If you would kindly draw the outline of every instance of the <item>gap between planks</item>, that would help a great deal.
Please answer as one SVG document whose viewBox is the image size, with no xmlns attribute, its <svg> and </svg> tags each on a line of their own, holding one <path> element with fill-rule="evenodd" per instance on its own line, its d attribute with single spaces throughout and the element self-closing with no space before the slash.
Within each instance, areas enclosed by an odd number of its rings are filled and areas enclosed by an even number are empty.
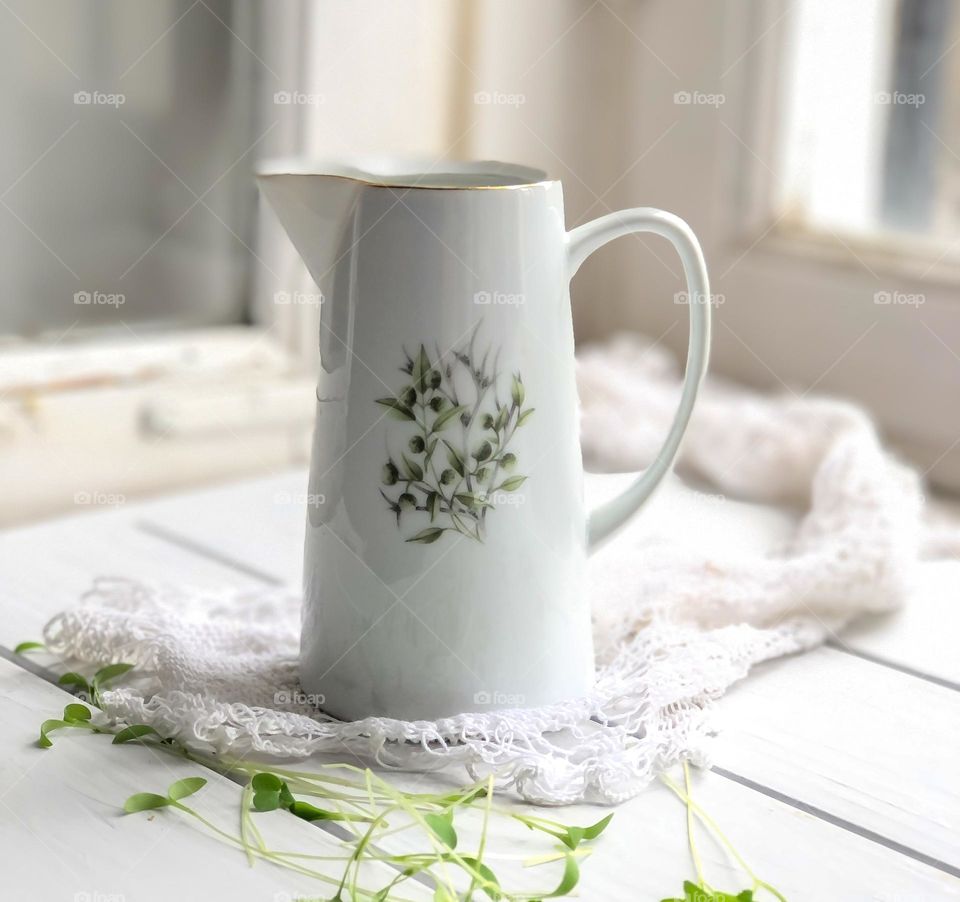
<svg viewBox="0 0 960 902">
<path fill-rule="evenodd" d="M 960 869 L 954 866 L 815 806 L 720 767 L 712 767 L 711 772 L 760 794 L 766 796 L 827 823 L 944 873 L 960 878 Z M 146 520 L 136 521 L 136 528 L 162 541 L 166 541 L 189 553 L 197 555 L 235 570 L 271 586 L 280 586 L 286 583 L 278 576 L 248 565 L 207 545 L 168 528 Z M 887 668 L 917 679 L 924 680 L 954 691 L 960 691 L 960 685 L 948 680 L 927 674 L 906 666 L 897 664 L 881 657 L 849 648 L 839 640 L 831 639 L 824 643 L 833 650 L 859 658 L 871 665 Z"/>
</svg>

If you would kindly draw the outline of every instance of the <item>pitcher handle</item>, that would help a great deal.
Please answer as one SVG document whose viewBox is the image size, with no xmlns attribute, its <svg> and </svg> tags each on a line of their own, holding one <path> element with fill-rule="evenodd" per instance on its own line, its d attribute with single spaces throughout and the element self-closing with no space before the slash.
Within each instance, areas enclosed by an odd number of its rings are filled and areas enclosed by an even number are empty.
<svg viewBox="0 0 960 902">
<path fill-rule="evenodd" d="M 632 233 L 650 232 L 668 239 L 677 251 L 685 273 L 690 311 L 690 332 L 685 376 L 679 405 L 668 433 L 654 461 L 628 488 L 590 513 L 587 530 L 588 547 L 591 551 L 639 510 L 662 480 L 671 470 L 690 417 L 699 388 L 706 370 L 710 343 L 709 281 L 704 259 L 698 240 L 688 225 L 677 216 L 654 208 L 637 208 L 609 214 L 574 229 L 567 234 L 569 279 L 589 255 L 613 239 Z"/>
</svg>

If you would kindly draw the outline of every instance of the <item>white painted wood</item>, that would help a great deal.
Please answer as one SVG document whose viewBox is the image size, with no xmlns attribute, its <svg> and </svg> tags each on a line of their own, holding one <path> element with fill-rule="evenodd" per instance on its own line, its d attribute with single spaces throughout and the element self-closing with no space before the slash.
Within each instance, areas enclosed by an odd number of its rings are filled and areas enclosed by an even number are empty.
<svg viewBox="0 0 960 902">
<path fill-rule="evenodd" d="M 123 895 L 125 902 L 160 899 L 290 899 L 282 893 L 318 894 L 317 887 L 263 863 L 249 870 L 241 853 L 212 840 L 171 812 L 123 817 L 116 809 L 131 792 L 162 790 L 174 779 L 203 772 L 197 766 L 158 758 L 155 752 L 135 747 L 113 748 L 105 738 L 71 734 L 57 735 L 53 749 L 43 751 L 31 746 L 40 722 L 65 704 L 66 694 L 5 662 L 0 662 L 0 714 L 5 724 L 4 756 L 0 759 L 0 835 L 7 851 L 4 884 L 18 898 L 61 900 L 82 892 Z M 960 899 L 960 881 L 844 830 L 710 773 L 696 778 L 695 800 L 713 816 L 757 872 L 792 899 Z M 657 785 L 616 811 L 613 823 L 583 866 L 580 898 L 657 900 L 676 891 L 692 871 L 686 845 L 684 806 L 663 787 Z M 195 797 L 197 809 L 229 831 L 235 828 L 240 789 L 206 772 L 210 785 Z M 322 854 L 336 845 L 317 829 L 283 816 L 270 817 L 270 839 L 279 847 Z M 744 888 L 748 882 L 709 839 L 699 841 L 709 880 L 730 889 Z M 521 826 L 499 831 L 490 843 L 493 854 L 531 854 L 544 846 Z M 521 811 L 586 825 L 609 811 L 585 805 L 551 812 L 516 806 Z M 522 872 L 515 863 L 497 862 L 503 879 L 544 888 L 556 877 L 555 872 Z M 391 776 L 399 785 L 426 791 L 448 785 L 437 777 Z M 472 849 L 476 832 L 461 829 L 463 849 Z M 417 897 L 413 887 L 404 895 Z"/>
<path fill-rule="evenodd" d="M 770 882 L 792 902 L 859 902 L 865 900 L 924 902 L 960 898 L 960 881 L 843 829 L 709 772 L 694 772 L 693 800 L 713 818 L 759 877 Z M 695 875 L 687 844 L 685 806 L 666 786 L 656 782 L 635 799 L 615 809 L 583 805 L 546 810 L 509 804 L 509 810 L 586 826 L 614 811 L 614 819 L 581 867 L 580 898 L 592 902 L 650 902 L 681 894 L 682 881 Z M 747 889 L 751 884 L 726 851 L 698 827 L 697 842 L 708 882 L 728 891 Z M 532 855 L 544 847 L 526 827 L 499 824 L 489 850 L 494 854 Z M 496 872 L 510 877 L 510 886 L 541 890 L 548 886 L 557 872 L 518 871 L 515 866 L 497 859 Z M 394 775 L 389 779 L 403 788 L 420 791 L 434 781 L 420 776 Z M 477 832 L 458 821 L 458 836 L 462 848 L 473 848 Z M 674 773 L 673 780 L 682 785 L 682 774 Z M 398 843 L 396 851 L 410 850 Z"/>
<path fill-rule="evenodd" d="M 748 779 L 931 856 L 958 864 L 954 850 L 960 787 L 949 768 L 950 750 L 957 747 L 959 693 L 831 649 L 765 666 L 722 701 L 719 711 L 728 723 L 718 745 L 717 764 Z M 301 557 L 303 472 L 297 472 L 15 531 L 0 535 L 0 596 L 5 599 L 0 645 L 37 637 L 43 621 L 78 595 L 98 572 L 213 585 L 255 586 L 264 580 L 229 563 L 297 584 Z M 699 781 L 696 797 L 717 819 L 756 869 L 792 899 L 960 899 L 960 883 L 950 876 L 874 842 L 711 773 Z M 582 899 L 658 899 L 675 892 L 691 870 L 686 851 L 682 806 L 659 787 L 618 809 L 613 828 L 584 867 Z M 98 803 L 66 788 L 62 778 L 51 773 L 41 792 L 57 791 L 42 808 L 31 809 L 31 791 L 3 798 L 18 815 L 25 810 L 35 833 L 71 827 L 54 842 L 68 864 L 51 864 L 47 870 L 83 891 L 118 892 L 97 875 L 117 876 L 109 842 L 124 844 L 128 821 L 114 826 L 107 839 L 83 818 L 98 817 Z M 694 515 L 709 540 L 759 550 L 789 529 L 789 520 L 779 513 L 733 502 L 706 504 L 693 491 L 675 483 L 654 500 L 657 529 L 681 529 Z M 8 688 L 9 665 L 0 666 L 0 706 L 27 719 L 29 736 L 4 731 L 0 773 L 0 795 L 10 774 L 24 773 L 38 722 L 62 706 L 64 694 L 21 672 L 14 673 L 16 692 Z M 211 869 L 190 856 L 211 854 L 190 826 L 172 826 L 158 847 L 177 857 L 180 871 Z M 24 864 L 47 852 L 0 804 L 0 833 L 18 835 L 14 886 L 27 886 L 32 870 Z M 72 736 L 52 751 L 83 754 L 78 763 L 61 765 L 77 775 L 105 771 L 96 738 Z M 725 856 L 703 842 L 709 877 L 731 889 L 742 885 L 724 865 Z M 222 563 L 144 531 L 137 524 L 145 522 L 170 531 L 226 560 Z M 230 887 L 254 888 L 241 855 L 217 868 Z M 94 885 L 76 884 L 77 858 L 68 849 L 67 837 L 92 831 L 94 848 L 86 850 L 80 877 Z M 165 783 L 155 763 L 141 762 L 129 792 Z M 607 812 L 580 805 L 559 814 L 560 819 L 589 824 Z M 913 637 L 914 652 L 921 651 L 921 627 L 913 620 L 904 634 Z M 506 837 L 513 850 L 526 848 L 529 836 Z M 220 811 L 229 818 L 236 796 L 225 795 Z M 949 574 L 941 572 L 929 587 L 931 599 Z M 422 787 L 439 786 L 438 778 L 416 777 Z M 141 852 L 148 840 L 139 829 L 134 835 Z M 137 896 L 131 883 L 124 902 L 152 896 Z M 25 775 L 20 787 L 32 788 L 33 780 Z"/>
<path fill-rule="evenodd" d="M 122 803 L 131 793 L 142 791 L 164 791 L 170 783 L 185 776 L 203 775 L 209 784 L 188 803 L 231 835 L 239 832 L 240 786 L 207 770 L 140 746 L 113 746 L 108 738 L 69 730 L 55 735 L 53 749 L 40 750 L 34 744 L 42 720 L 59 714 L 69 695 L 5 661 L 0 661 L 0 715 L 3 725 L 0 765 L 0 841 L 4 849 L 0 894 L 4 900 L 46 902 L 166 902 L 171 899 L 193 902 L 226 899 L 259 902 L 291 902 L 295 898 L 331 895 L 320 882 L 260 861 L 249 869 L 242 851 L 204 834 L 203 828 L 172 810 L 123 816 Z M 320 854 L 341 855 L 340 843 L 318 828 L 292 817 L 277 817 L 264 827 L 271 847 Z M 380 887 L 393 878 L 393 871 L 379 864 L 369 871 Z M 407 898 L 430 898 L 426 889 L 410 885 L 403 895 Z"/>
<path fill-rule="evenodd" d="M 960 686 L 960 654 L 957 647 L 957 638 L 960 634 L 960 607 L 957 596 L 960 585 L 960 561 L 947 560 L 925 563 L 920 569 L 918 583 L 907 607 L 884 616 L 864 618 L 847 629 L 839 639 L 847 647 L 949 682 Z"/>
<path fill-rule="evenodd" d="M 49 524 L 0 533 L 0 595 L 4 614 L 0 619 L 0 646 L 11 648 L 23 640 L 39 640 L 43 624 L 57 612 L 76 603 L 97 576 L 112 576 L 162 581 L 208 587 L 226 586 L 253 587 L 259 582 L 231 568 L 190 553 L 135 528 L 135 516 L 123 511 L 70 518 Z"/>
<path fill-rule="evenodd" d="M 721 730 L 713 763 L 960 869 L 960 775 L 953 761 L 960 744 L 960 693 L 827 647 L 757 667 L 748 680 L 730 690 L 720 704 Z"/>
</svg>

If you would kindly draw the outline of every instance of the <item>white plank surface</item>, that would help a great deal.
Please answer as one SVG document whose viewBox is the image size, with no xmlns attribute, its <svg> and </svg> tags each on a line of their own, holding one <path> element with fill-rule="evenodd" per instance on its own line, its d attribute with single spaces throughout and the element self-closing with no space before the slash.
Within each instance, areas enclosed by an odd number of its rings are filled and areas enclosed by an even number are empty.
<svg viewBox="0 0 960 902">
<path fill-rule="evenodd" d="M 853 823 L 960 869 L 960 773 L 950 758 L 960 747 L 960 693 L 828 648 L 822 648 L 797 657 L 765 664 L 727 694 L 720 706 L 722 727 L 713 758 L 717 765 Z"/>
<path fill-rule="evenodd" d="M 65 733 L 56 736 L 54 748 L 42 751 L 33 745 L 39 723 L 69 700 L 66 694 L 5 662 L 0 662 L 0 714 L 6 727 L 0 777 L 0 836 L 12 866 L 5 867 L 4 886 L 24 894 L 3 897 L 44 900 L 67 899 L 84 892 L 123 896 L 124 902 L 151 902 L 163 899 L 285 899 L 284 893 L 324 894 L 321 887 L 262 862 L 249 869 L 241 853 L 217 842 L 171 812 L 123 817 L 117 809 L 131 792 L 160 790 L 179 777 L 203 773 L 203 768 L 161 757 L 144 748 L 110 746 L 108 738 Z M 830 824 L 710 773 L 696 779 L 695 800 L 720 821 L 723 829 L 756 870 L 793 900 L 927 900 L 960 898 L 960 881 Z M 666 788 L 657 785 L 618 810 L 613 823 L 584 866 L 579 898 L 590 900 L 657 900 L 676 891 L 692 872 L 687 850 L 684 807 Z M 211 784 L 195 798 L 198 811 L 233 832 L 239 812 L 239 787 L 206 771 Z M 271 821 L 278 847 L 336 855 L 334 842 L 306 823 L 281 816 Z M 706 839 L 700 842 L 709 880 L 731 890 L 748 885 L 724 852 Z M 500 851 L 525 854 L 543 850 L 522 827 L 496 840 Z M 606 809 L 578 805 L 558 813 L 564 821 L 590 823 L 607 813 Z M 423 790 L 445 785 L 434 779 L 415 778 L 414 784 Z M 525 883 L 542 887 L 550 881 L 527 872 Z M 516 867 L 497 865 L 499 870 L 516 874 Z"/>
<path fill-rule="evenodd" d="M 241 789 L 236 784 L 209 771 L 137 745 L 113 746 L 108 737 L 66 730 L 54 735 L 54 748 L 38 749 L 35 743 L 41 721 L 60 712 L 70 696 L 8 662 L 0 660 L 0 715 L 3 725 L 0 765 L 0 841 L 4 850 L 0 889 L 4 902 L 98 902 L 158 902 L 171 899 L 201 902 L 220 899 L 280 902 L 302 896 L 331 895 L 321 883 L 262 861 L 249 868 L 243 852 L 213 838 L 178 812 L 166 811 L 124 815 L 121 808 L 126 797 L 138 791 L 164 792 L 170 783 L 185 776 L 206 775 L 209 784 L 189 801 L 192 808 L 233 835 L 238 833 Z M 294 817 L 272 819 L 269 837 L 273 847 L 322 854 L 342 854 L 341 844 L 323 831 Z M 375 865 L 379 887 L 388 882 L 394 873 L 384 865 Z M 425 887 L 412 886 L 403 894 L 409 898 L 431 898 Z"/>
<path fill-rule="evenodd" d="M 835 650 L 826 649 L 765 666 L 720 704 L 727 728 L 717 747 L 717 765 L 794 802 L 781 801 L 713 773 L 699 779 L 695 797 L 716 818 L 758 872 L 794 900 L 885 900 L 895 902 L 960 899 L 960 880 L 910 855 L 910 850 L 956 867 L 960 785 L 950 765 L 960 738 L 960 692 Z M 0 646 L 38 637 L 43 621 L 79 596 L 95 574 L 125 575 L 196 584 L 249 586 L 276 580 L 298 585 L 302 557 L 304 473 L 298 472 L 0 534 Z M 239 898 L 273 898 L 280 884 L 259 882 L 271 866 L 258 865 L 252 878 L 241 855 L 228 849 L 211 853 L 213 842 L 186 824 L 166 824 L 157 849 L 131 871 L 157 879 L 170 895 L 160 895 L 118 871 L 110 841 L 132 862 L 127 836 L 143 852 L 152 834 L 128 831 L 131 820 L 106 820 L 98 794 L 72 786 L 73 777 L 96 771 L 95 783 L 120 773 L 122 796 L 139 789 L 163 787 L 171 780 L 143 750 L 100 748 L 96 737 L 72 737 L 46 753 L 31 747 L 39 721 L 62 708 L 63 694 L 33 676 L 0 663 L 0 707 L 10 730 L 0 734 L 0 837 L 14 852 L 9 884 L 29 898 L 71 898 L 77 892 L 123 893 L 126 900 L 191 897 L 186 883 L 164 882 L 163 851 L 168 851 L 179 872 L 205 870 L 199 886 L 218 899 L 211 872 Z M 657 900 L 675 892 L 692 872 L 686 849 L 683 806 L 662 787 L 654 787 L 618 810 L 613 826 L 585 866 L 580 898 Z M 843 638 L 857 649 L 939 677 L 956 673 L 950 638 L 933 631 L 938 612 L 950 604 L 956 573 L 952 564 L 927 568 L 926 607 L 874 623 Z M 675 482 L 656 499 L 649 515 L 681 537 L 695 516 L 700 534 L 732 547 L 769 548 L 791 528 L 787 514 L 732 502 L 703 506 L 697 494 Z M 61 890 L 49 897 L 27 891 L 38 860 L 54 857 L 42 844 L 48 830 L 59 860 L 47 868 Z M 709 877 L 729 889 L 745 886 L 718 849 L 702 842 Z M 211 803 L 227 821 L 236 815 L 239 790 L 227 784 L 210 792 Z M 603 815 L 602 809 L 565 808 L 561 819 L 587 823 Z M 71 838 L 89 833 L 92 841 L 82 854 L 70 847 Z M 297 840 L 315 841 L 312 826 L 296 824 Z M 134 753 L 134 758 L 104 759 L 101 754 Z M 36 755 L 55 755 L 58 764 L 45 765 Z M 530 841 L 522 832 L 512 841 L 518 849 Z M 798 805 L 825 813 L 818 817 L 797 809 Z"/>
</svg>

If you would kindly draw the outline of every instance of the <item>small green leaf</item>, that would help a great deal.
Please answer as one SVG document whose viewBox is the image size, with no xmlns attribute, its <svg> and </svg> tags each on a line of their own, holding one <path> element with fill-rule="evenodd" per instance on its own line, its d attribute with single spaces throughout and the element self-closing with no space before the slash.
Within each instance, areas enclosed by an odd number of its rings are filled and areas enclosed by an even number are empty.
<svg viewBox="0 0 960 902">
<path fill-rule="evenodd" d="M 63 719 L 67 724 L 89 722 L 91 718 L 91 710 L 84 705 L 75 703 L 69 704 L 64 708 Z"/>
<path fill-rule="evenodd" d="M 107 666 L 97 671 L 92 680 L 92 686 L 96 688 L 100 687 L 133 669 L 134 665 L 129 663 L 116 663 Z"/>
<path fill-rule="evenodd" d="M 439 527 L 430 527 L 421 531 L 414 536 L 406 540 L 409 543 L 413 543 L 430 544 L 436 542 L 442 535 L 445 530 Z"/>
<path fill-rule="evenodd" d="M 510 477 L 498 486 L 497 491 L 502 490 L 508 492 L 516 491 L 526 481 L 527 477 L 518 475 Z"/>
<path fill-rule="evenodd" d="M 465 468 L 463 459 L 457 451 L 444 439 L 444 443 L 447 447 L 448 451 L 447 450 L 448 461 L 451 467 L 462 477 L 465 475 Z"/>
<path fill-rule="evenodd" d="M 279 793 L 284 783 L 277 775 L 267 772 L 258 772 L 252 779 L 251 784 L 254 791 L 274 791 Z"/>
<path fill-rule="evenodd" d="M 434 420 L 431 428 L 435 432 L 441 431 L 456 417 L 463 413 L 466 408 L 462 405 L 449 408 L 438 415 Z"/>
<path fill-rule="evenodd" d="M 511 389 L 511 396 L 514 403 L 517 407 L 522 406 L 525 396 L 525 390 L 519 375 L 513 377 Z"/>
<path fill-rule="evenodd" d="M 426 506 L 429 512 L 431 522 L 434 522 L 439 509 L 440 496 L 437 492 L 433 491 L 428 494 L 426 501 Z"/>
<path fill-rule="evenodd" d="M 136 740 L 148 735 L 153 735 L 160 736 L 156 729 L 149 725 L 145 724 L 135 724 L 127 727 L 116 734 L 113 740 L 113 744 L 124 744 L 128 742 Z"/>
<path fill-rule="evenodd" d="M 423 479 L 423 471 L 419 464 L 408 459 L 405 455 L 401 455 L 403 465 L 406 474 L 408 478 L 414 481 L 419 481 Z"/>
<path fill-rule="evenodd" d="M 532 415 L 535 411 L 535 408 L 529 408 L 521 413 L 518 418 L 517 423 L 518 427 L 523 425 Z"/>
<path fill-rule="evenodd" d="M 444 814 L 425 814 L 424 819 L 434 834 L 446 845 L 451 849 L 455 849 L 457 844 L 457 835 L 452 823 L 453 817 L 452 810 Z"/>
<path fill-rule="evenodd" d="M 58 684 L 62 686 L 73 686 L 78 690 L 87 694 L 91 694 L 91 688 L 86 678 L 81 674 L 74 672 L 69 672 L 59 677 Z"/>
<path fill-rule="evenodd" d="M 572 891 L 579 881 L 580 875 L 579 867 L 575 857 L 568 852 L 566 856 L 566 860 L 563 874 L 560 883 L 554 891 L 546 895 L 544 898 L 548 898 L 564 896 L 568 894 Z"/>
<path fill-rule="evenodd" d="M 393 398 L 376 399 L 376 403 L 389 408 L 393 417 L 404 420 L 416 421 L 416 417 L 412 410 L 398 400 Z"/>
<path fill-rule="evenodd" d="M 429 465 L 431 461 L 439 440 L 435 438 L 430 443 L 428 446 L 426 455 L 425 456 L 425 467 Z"/>
<path fill-rule="evenodd" d="M 497 432 L 502 431 L 509 417 L 510 411 L 508 407 L 500 407 L 494 426 Z"/>
<path fill-rule="evenodd" d="M 14 654 L 23 654 L 28 651 L 46 649 L 43 643 L 35 641 L 25 641 L 18 644 L 14 649 Z"/>
<path fill-rule="evenodd" d="M 483 885 L 482 889 L 490 899 L 497 900 L 501 898 L 501 893 L 495 888 L 500 886 L 499 881 L 494 872 L 485 864 L 472 857 L 466 856 L 460 856 L 464 863 L 468 865 L 481 875 L 484 880 L 489 884 L 493 884 L 493 886 Z"/>
<path fill-rule="evenodd" d="M 322 809 L 303 801 L 294 801 L 290 808 L 291 813 L 300 818 L 311 822 L 323 820 L 328 821 L 344 821 L 372 823 L 375 819 L 364 815 L 333 811 Z"/>
<path fill-rule="evenodd" d="M 584 832 L 583 828 L 574 826 L 566 827 L 566 834 L 559 837 L 561 842 L 571 850 L 575 850 L 584 838 Z"/>
<path fill-rule="evenodd" d="M 282 806 L 281 795 L 287 784 L 274 774 L 266 772 L 261 772 L 254 775 L 251 784 L 254 791 L 253 804 L 254 808 L 259 811 L 272 811 Z M 292 797 L 287 789 L 287 794 L 292 802 Z M 282 805 L 287 808 L 289 802 Z"/>
<path fill-rule="evenodd" d="M 154 793 L 148 793 L 144 792 L 131 795 L 125 802 L 123 808 L 126 813 L 134 813 L 142 811 L 158 809 L 170 805 L 170 799 Z"/>
<path fill-rule="evenodd" d="M 57 719 L 48 719 L 41 724 L 40 731 L 40 735 L 37 742 L 38 746 L 42 748 L 48 748 L 52 746 L 52 741 L 48 738 L 48 733 L 60 728 L 70 726 L 65 721 Z"/>
<path fill-rule="evenodd" d="M 188 777 L 177 781 L 170 785 L 168 789 L 168 795 L 169 799 L 176 801 L 189 796 L 195 793 L 205 786 L 207 782 L 205 778 L 199 777 Z"/>
<path fill-rule="evenodd" d="M 585 839 L 592 840 L 599 836 L 609 824 L 613 818 L 613 814 L 611 813 L 594 824 L 583 829 L 583 835 Z"/>
</svg>

